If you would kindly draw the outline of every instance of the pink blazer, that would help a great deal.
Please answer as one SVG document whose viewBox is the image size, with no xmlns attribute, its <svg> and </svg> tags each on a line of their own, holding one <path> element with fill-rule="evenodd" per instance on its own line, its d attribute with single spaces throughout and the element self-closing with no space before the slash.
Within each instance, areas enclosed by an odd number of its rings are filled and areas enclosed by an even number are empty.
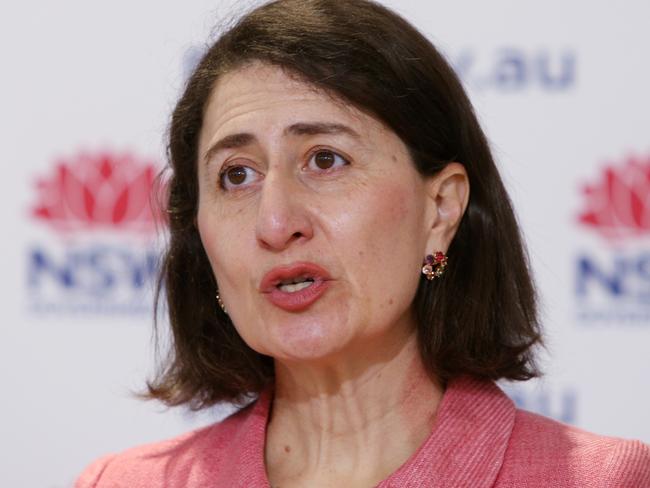
<svg viewBox="0 0 650 488">
<path fill-rule="evenodd" d="M 575 487 L 650 488 L 650 447 L 641 442 L 596 435 L 516 408 L 511 400 L 492 382 L 463 377 L 450 382 L 439 407 L 434 430 L 418 451 L 387 479 L 380 483 L 378 487 L 465 487 L 469 488 L 506 487 L 543 488 Z M 196 488 L 269 487 L 264 465 L 264 443 L 271 393 L 265 391 L 255 403 L 221 422 L 170 440 L 132 449 L 120 454 L 106 456 L 96 461 L 84 470 L 74 488 Z"/>
</svg>

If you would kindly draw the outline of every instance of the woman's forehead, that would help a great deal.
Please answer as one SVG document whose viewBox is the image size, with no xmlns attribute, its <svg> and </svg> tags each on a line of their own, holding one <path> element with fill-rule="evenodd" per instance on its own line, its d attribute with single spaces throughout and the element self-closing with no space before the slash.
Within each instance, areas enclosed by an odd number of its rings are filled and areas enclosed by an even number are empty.
<svg viewBox="0 0 650 488">
<path fill-rule="evenodd" d="M 287 125 L 313 120 L 350 125 L 363 137 L 368 137 L 371 132 L 386 129 L 379 121 L 364 113 L 345 101 L 288 73 L 282 68 L 259 62 L 249 64 L 223 75 L 214 86 L 205 113 L 202 138 L 214 139 L 234 130 L 248 130 L 263 125 L 269 126 L 275 123 Z"/>
</svg>

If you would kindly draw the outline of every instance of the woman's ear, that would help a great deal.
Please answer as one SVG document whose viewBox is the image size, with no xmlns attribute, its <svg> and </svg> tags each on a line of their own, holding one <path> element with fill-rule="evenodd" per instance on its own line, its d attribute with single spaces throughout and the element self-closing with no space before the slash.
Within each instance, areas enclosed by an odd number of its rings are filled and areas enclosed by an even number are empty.
<svg viewBox="0 0 650 488">
<path fill-rule="evenodd" d="M 430 232 L 427 244 L 427 253 L 439 250 L 446 252 L 459 226 L 468 204 L 470 191 L 469 180 L 466 169 L 460 162 L 450 162 L 439 173 L 429 179 L 427 183 L 427 192 L 430 204 L 433 210 L 432 217 L 430 221 Z"/>
</svg>

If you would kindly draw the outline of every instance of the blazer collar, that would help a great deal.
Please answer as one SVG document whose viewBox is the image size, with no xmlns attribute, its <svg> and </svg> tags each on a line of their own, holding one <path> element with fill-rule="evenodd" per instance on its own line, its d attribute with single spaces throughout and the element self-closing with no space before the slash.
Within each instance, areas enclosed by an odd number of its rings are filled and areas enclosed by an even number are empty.
<svg viewBox="0 0 650 488">
<path fill-rule="evenodd" d="M 388 478 L 378 485 L 382 488 L 407 486 L 487 488 L 493 486 L 503 461 L 515 420 L 515 406 L 493 381 L 480 380 L 467 376 L 462 376 L 449 382 L 437 412 L 434 428 L 430 436 L 420 448 L 410 459 Z"/>
<path fill-rule="evenodd" d="M 493 381 L 480 380 L 467 376 L 462 376 L 449 382 L 437 411 L 435 424 L 431 434 L 424 443 L 398 470 L 379 484 L 377 488 L 418 487 L 458 487 L 485 488 L 493 485 L 501 467 L 515 420 L 515 406 Z M 272 398 L 272 389 L 267 389 L 251 407 L 230 445 L 231 472 L 229 478 L 235 482 L 231 486 L 251 487 L 270 487 L 264 465 L 264 449 L 266 429 Z"/>
<path fill-rule="evenodd" d="M 266 428 L 269 419 L 273 390 L 270 386 L 262 392 L 256 401 L 237 414 L 243 416 L 243 421 L 232 434 L 225 457 L 228 461 L 224 463 L 216 480 L 212 477 L 210 486 L 227 486 L 235 488 L 270 488 L 265 466 L 265 450 Z"/>
</svg>

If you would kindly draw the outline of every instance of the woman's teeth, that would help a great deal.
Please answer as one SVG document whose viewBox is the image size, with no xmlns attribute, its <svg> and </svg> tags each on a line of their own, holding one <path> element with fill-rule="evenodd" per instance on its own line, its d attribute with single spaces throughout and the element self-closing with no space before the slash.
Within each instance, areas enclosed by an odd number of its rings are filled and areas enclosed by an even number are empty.
<svg viewBox="0 0 650 488">
<path fill-rule="evenodd" d="M 279 285 L 279 289 L 283 291 L 283 292 L 292 293 L 305 289 L 313 284 L 313 280 L 310 280 L 297 283 L 283 284 Z"/>
</svg>

